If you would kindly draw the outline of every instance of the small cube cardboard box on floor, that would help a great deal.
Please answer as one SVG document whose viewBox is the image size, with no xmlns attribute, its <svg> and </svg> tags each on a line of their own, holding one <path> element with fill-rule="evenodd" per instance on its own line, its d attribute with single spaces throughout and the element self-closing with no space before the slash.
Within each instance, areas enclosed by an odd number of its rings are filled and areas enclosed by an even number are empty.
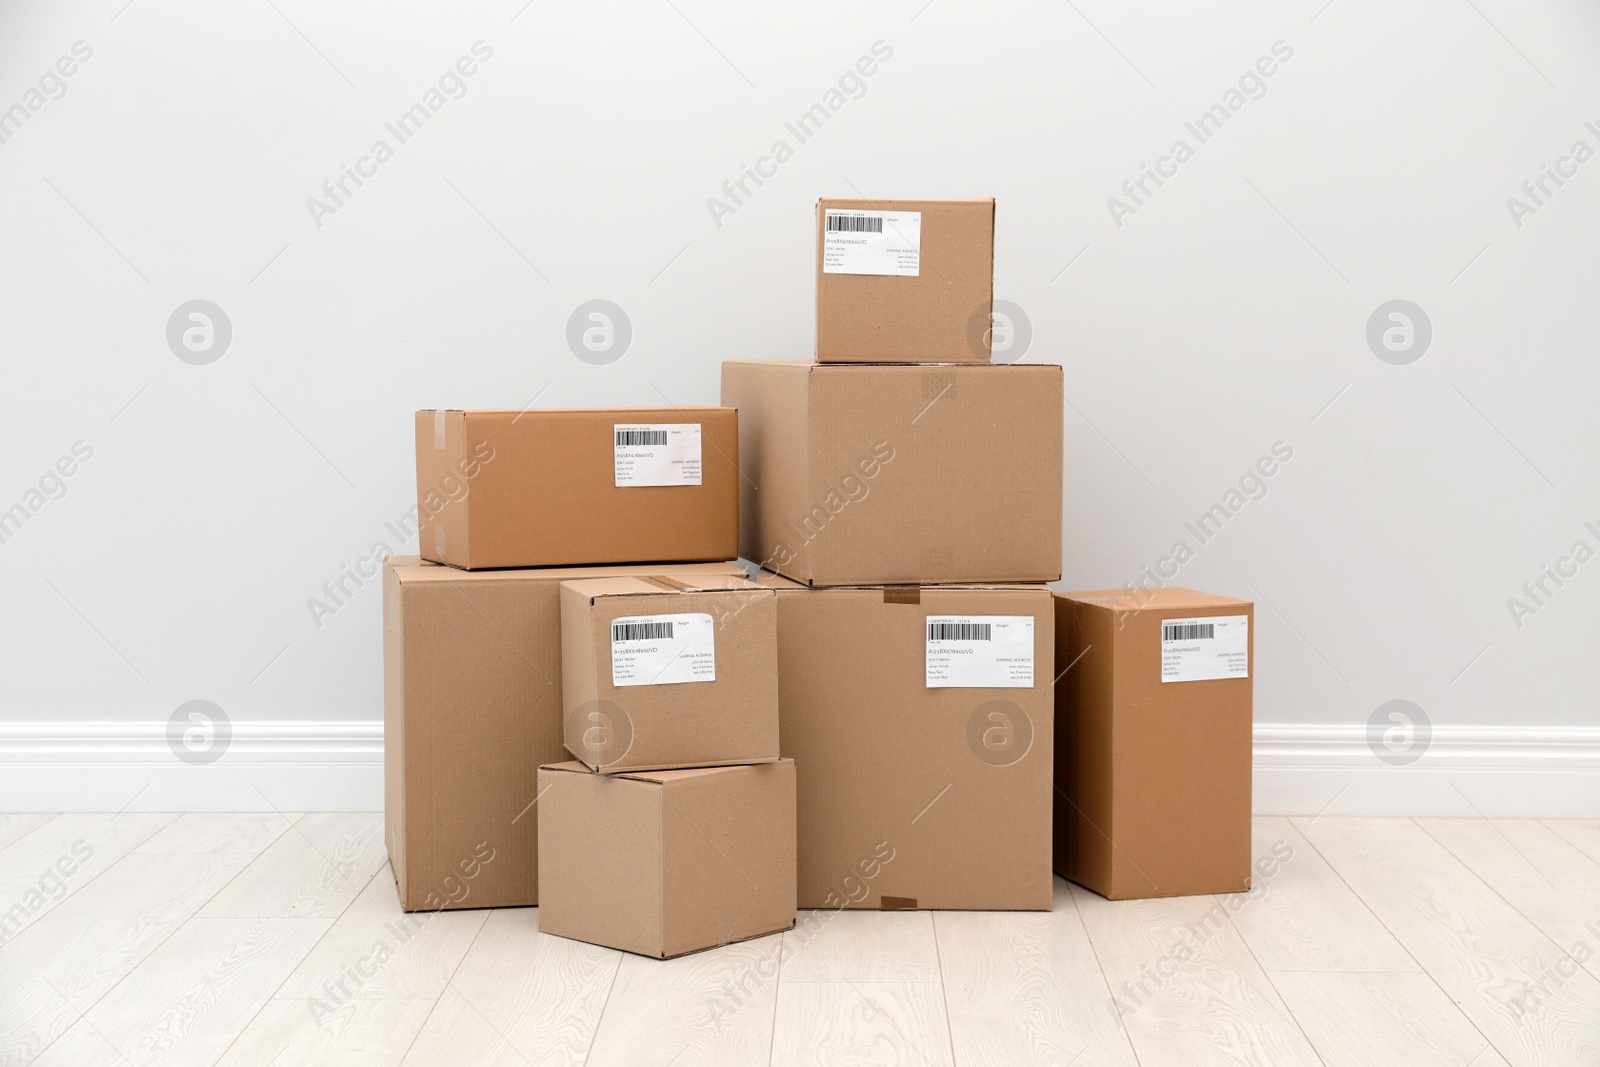
<svg viewBox="0 0 1600 1067">
<path fill-rule="evenodd" d="M 1178 588 L 1059 593 L 1055 596 L 1057 652 L 1055 870 L 1110 899 L 1246 892 L 1251 887 L 1252 603 Z"/>
<path fill-rule="evenodd" d="M 596 774 L 577 761 L 540 767 L 540 848 L 542 859 L 539 930 L 662 959 L 791 928 L 796 920 L 795 861 L 795 763 L 784 760 L 756 765 Z"/>
<path fill-rule="evenodd" d="M 562 661 L 567 751 L 601 773 L 768 762 L 779 758 L 776 594 L 742 577 L 675 578 L 668 576 L 617 577 L 563 582 L 561 588 Z"/>
</svg>

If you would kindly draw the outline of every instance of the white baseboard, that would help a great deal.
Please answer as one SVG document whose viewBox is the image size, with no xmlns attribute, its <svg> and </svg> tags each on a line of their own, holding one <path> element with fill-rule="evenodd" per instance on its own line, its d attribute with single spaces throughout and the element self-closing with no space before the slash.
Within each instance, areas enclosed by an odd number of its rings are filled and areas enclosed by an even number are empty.
<svg viewBox="0 0 1600 1067">
<path fill-rule="evenodd" d="M 0 812 L 123 811 L 380 811 L 383 806 L 383 724 L 379 721 L 234 721 L 226 750 L 215 762 L 194 765 L 177 757 L 168 742 L 167 721 L 0 722 Z"/>
<path fill-rule="evenodd" d="M 1391 766 L 1372 754 L 1364 724 L 1256 724 L 1254 731 L 1254 810 L 1259 814 L 1391 815 L 1521 817 L 1600 817 L 1600 728 L 1435 726 L 1423 756 L 1407 766 Z"/>
<path fill-rule="evenodd" d="M 383 807 L 383 724 L 375 721 L 236 722 L 226 753 L 213 763 L 195 766 L 176 757 L 168 744 L 166 722 L 10 722 L 0 722 L 0 811 L 378 811 Z M 1590 817 L 1600 816 L 1600 728 L 1504 727 L 1435 727 L 1427 752 L 1410 766 L 1390 766 L 1372 755 L 1363 725 L 1257 724 L 1254 733 L 1254 806 L 1257 814 Z"/>
</svg>

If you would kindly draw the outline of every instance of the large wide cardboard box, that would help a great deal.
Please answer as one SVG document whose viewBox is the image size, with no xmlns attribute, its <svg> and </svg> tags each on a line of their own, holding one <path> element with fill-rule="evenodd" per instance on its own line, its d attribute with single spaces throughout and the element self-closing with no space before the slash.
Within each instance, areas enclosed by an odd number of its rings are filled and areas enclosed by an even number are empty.
<svg viewBox="0 0 1600 1067">
<path fill-rule="evenodd" d="M 576 758 L 601 773 L 768 762 L 779 759 L 776 593 L 741 577 L 618 576 L 561 583 L 563 686 L 566 749 Z"/>
<path fill-rule="evenodd" d="M 472 569 L 668 561 L 716 561 L 732 559 L 737 552 L 738 476 L 737 413 L 727 408 L 621 408 L 615 409 L 439 410 L 417 411 L 415 424 L 420 555 L 432 561 Z"/>
<path fill-rule="evenodd" d="M 795 861 L 795 762 L 786 760 L 769 764 L 600 775 L 573 761 L 540 768 L 540 849 L 545 859 L 539 918 L 541 931 L 662 959 L 792 928 L 796 918 Z"/>
<path fill-rule="evenodd" d="M 744 573 L 734 564 L 688 564 L 662 568 L 632 566 L 467 572 L 397 555 L 386 562 L 383 585 L 384 630 L 385 840 L 403 908 L 407 911 L 538 904 L 536 767 L 564 758 L 559 590 L 562 580 L 662 573 L 690 581 Z"/>
<path fill-rule="evenodd" d="M 1052 581 L 1061 576 L 1063 394 L 1061 367 L 1049 365 L 839 366 L 802 361 L 735 361 L 723 363 L 722 402 L 739 410 L 740 453 L 748 481 L 741 500 L 740 555 L 797 581 L 817 586 Z"/>
<path fill-rule="evenodd" d="M 989 363 L 991 356 L 990 318 L 993 292 L 994 199 L 956 201 L 823 199 L 817 204 L 816 359 L 820 362 L 857 363 Z"/>
<path fill-rule="evenodd" d="M 1045 586 L 895 587 L 811 589 L 773 574 L 760 579 L 778 591 L 781 749 L 800 768 L 798 813 L 799 903 L 802 908 L 1048 910 L 1053 899 L 1050 860 L 1053 616 L 1050 590 Z"/>
<path fill-rule="evenodd" d="M 1253 604 L 1178 587 L 1056 594 L 1057 698 L 1055 870 L 1110 899 L 1243 892 L 1251 886 Z"/>
</svg>

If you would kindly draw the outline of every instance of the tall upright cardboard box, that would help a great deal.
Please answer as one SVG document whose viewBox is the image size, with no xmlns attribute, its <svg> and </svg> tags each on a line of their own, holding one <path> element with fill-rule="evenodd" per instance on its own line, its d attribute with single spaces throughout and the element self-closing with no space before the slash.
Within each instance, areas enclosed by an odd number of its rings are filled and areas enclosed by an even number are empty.
<svg viewBox="0 0 1600 1067">
<path fill-rule="evenodd" d="M 407 557 L 390 557 L 383 581 L 384 623 L 385 840 L 403 908 L 407 911 L 538 904 L 536 775 L 539 764 L 564 760 L 559 592 L 563 580 L 665 574 L 690 582 L 745 574 L 737 565 L 723 563 L 466 572 Z"/>
<path fill-rule="evenodd" d="M 795 580 L 813 586 L 1054 581 L 1062 574 L 1063 369 L 1050 365 L 826 365 L 800 361 L 733 360 L 723 363 L 722 402 L 739 410 L 740 453 L 747 480 L 741 496 L 740 555 Z"/>
<path fill-rule="evenodd" d="M 1041 585 L 813 588 L 767 573 L 759 579 L 778 591 L 780 749 L 798 765 L 799 906 L 806 908 L 1048 910 L 1053 902 L 1050 860 L 1053 617 L 1050 589 Z"/>
<path fill-rule="evenodd" d="M 1061 593 L 1055 596 L 1057 652 L 1055 870 L 1110 899 L 1241 892 L 1251 888 L 1252 603 L 1178 588 Z"/>
<path fill-rule="evenodd" d="M 816 360 L 827 363 L 989 363 L 991 356 L 990 318 L 992 306 L 995 202 L 989 198 L 958 201 L 823 199 L 817 204 Z"/>
</svg>

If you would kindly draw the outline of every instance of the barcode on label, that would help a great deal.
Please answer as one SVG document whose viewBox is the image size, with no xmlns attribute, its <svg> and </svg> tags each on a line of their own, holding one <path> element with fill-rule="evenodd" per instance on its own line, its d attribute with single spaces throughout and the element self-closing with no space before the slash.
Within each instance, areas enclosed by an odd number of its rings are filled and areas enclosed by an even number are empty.
<svg viewBox="0 0 1600 1067">
<path fill-rule="evenodd" d="M 666 430 L 615 430 L 615 447 L 665 446 L 668 442 L 668 435 Z"/>
<path fill-rule="evenodd" d="M 1163 642 L 1184 641 L 1201 639 L 1210 640 L 1215 638 L 1215 624 L 1209 623 L 1165 623 L 1163 627 Z"/>
<path fill-rule="evenodd" d="M 991 623 L 983 623 L 928 622 L 928 641 L 991 641 Z"/>
<path fill-rule="evenodd" d="M 673 639 L 674 624 L 670 622 L 617 622 L 612 625 L 612 642 L 623 642 Z"/>
<path fill-rule="evenodd" d="M 883 218 L 878 217 L 828 215 L 826 219 L 826 230 L 834 232 L 883 232 Z"/>
</svg>

